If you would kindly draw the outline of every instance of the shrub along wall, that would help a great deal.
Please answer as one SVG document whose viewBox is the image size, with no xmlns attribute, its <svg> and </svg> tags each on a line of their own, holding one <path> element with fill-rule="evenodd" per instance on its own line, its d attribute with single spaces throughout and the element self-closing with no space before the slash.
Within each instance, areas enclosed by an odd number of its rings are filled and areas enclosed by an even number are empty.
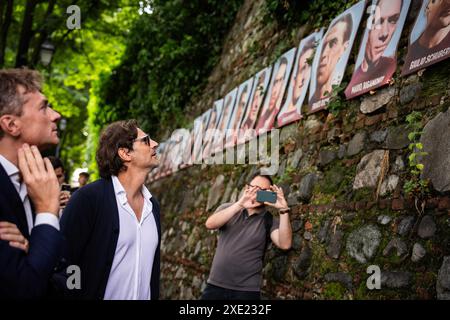
<svg viewBox="0 0 450 320">
<path fill-rule="evenodd" d="M 293 248 L 285 253 L 269 245 L 264 271 L 263 296 L 267 298 L 310 299 L 450 299 L 450 135 L 450 83 L 449 79 L 450 59 L 408 77 L 399 77 L 410 31 L 421 1 L 413 1 L 399 46 L 399 63 L 394 82 L 388 87 L 349 101 L 338 97 L 341 106 L 335 115 L 325 111 L 305 117 L 300 121 L 281 129 L 280 168 L 274 180 L 281 185 L 292 208 Z M 217 241 L 217 233 L 205 229 L 204 222 L 220 203 L 236 200 L 248 177 L 257 170 L 256 165 L 197 165 L 180 171 L 149 186 L 152 193 L 160 200 L 162 208 L 162 299 L 195 299 L 199 297 L 207 279 Z M 297 27 L 282 25 L 265 17 L 266 1 L 246 0 L 240 10 L 233 27 L 227 38 L 220 61 L 210 76 L 207 87 L 201 95 L 192 100 L 187 116 L 193 119 L 211 106 L 212 102 L 272 62 L 284 51 L 294 46 L 311 31 L 312 23 Z M 366 284 L 369 265 L 378 265 L 382 271 L 381 290 L 369 290 Z M 352 51 L 344 82 L 349 80 L 361 37 L 360 33 Z M 319 17 L 325 27 L 334 16 Z M 429 187 L 423 184 L 424 178 L 430 181 Z"/>
</svg>

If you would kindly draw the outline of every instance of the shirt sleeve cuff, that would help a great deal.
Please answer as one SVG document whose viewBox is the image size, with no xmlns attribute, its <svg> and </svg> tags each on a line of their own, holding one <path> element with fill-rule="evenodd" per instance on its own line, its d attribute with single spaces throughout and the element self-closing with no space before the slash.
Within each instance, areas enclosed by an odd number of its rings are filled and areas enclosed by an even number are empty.
<svg viewBox="0 0 450 320">
<path fill-rule="evenodd" d="M 59 220 L 54 214 L 48 213 L 38 213 L 36 216 L 35 222 L 35 226 L 37 226 L 43 224 L 47 224 L 51 226 L 52 226 L 59 231 L 60 229 Z"/>
</svg>

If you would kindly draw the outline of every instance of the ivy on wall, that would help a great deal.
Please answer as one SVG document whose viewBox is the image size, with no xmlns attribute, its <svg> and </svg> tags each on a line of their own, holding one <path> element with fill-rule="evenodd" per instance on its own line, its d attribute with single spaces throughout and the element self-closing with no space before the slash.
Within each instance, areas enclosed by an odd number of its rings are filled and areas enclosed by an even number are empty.
<svg viewBox="0 0 450 320">
<path fill-rule="evenodd" d="M 270 20 L 275 21 L 282 26 L 293 27 L 303 25 L 309 22 L 313 28 L 325 27 L 328 22 L 340 13 L 346 10 L 359 1 L 360 0 L 340 1 L 318 0 L 307 0 L 303 1 L 291 0 L 265 0 L 266 20 Z"/>
<path fill-rule="evenodd" d="M 137 118 L 142 128 L 152 134 L 161 133 L 160 127 L 185 126 L 183 110 L 193 95 L 202 89 L 221 52 L 223 39 L 235 18 L 236 13 L 243 1 L 239 0 L 222 1 L 218 0 L 197 0 L 193 1 L 171 0 L 167 1 L 155 0 L 152 4 L 153 14 L 142 16 L 132 28 L 125 53 L 120 63 L 112 72 L 111 76 L 105 78 L 99 89 L 99 97 L 97 108 L 92 114 L 95 125 L 100 126 L 119 119 Z"/>
</svg>

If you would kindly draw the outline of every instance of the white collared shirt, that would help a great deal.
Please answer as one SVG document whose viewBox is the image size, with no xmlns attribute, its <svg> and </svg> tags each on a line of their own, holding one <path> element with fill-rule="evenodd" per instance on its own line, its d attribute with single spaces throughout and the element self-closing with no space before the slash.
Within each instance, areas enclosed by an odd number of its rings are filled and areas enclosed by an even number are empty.
<svg viewBox="0 0 450 320">
<path fill-rule="evenodd" d="M 112 176 L 112 180 L 118 209 L 119 216 L 120 230 L 116 249 L 104 296 L 104 300 L 147 300 L 151 298 L 150 284 L 154 257 L 158 243 L 158 233 L 155 220 L 153 214 L 153 206 L 150 200 L 152 196 L 146 187 L 142 186 L 142 194 L 144 198 L 144 204 L 140 222 L 137 218 L 127 199 L 125 190 L 116 176 Z"/>
<path fill-rule="evenodd" d="M 29 235 L 33 228 L 33 219 L 31 205 L 28 197 L 27 190 L 25 183 L 20 183 L 19 171 L 17 167 L 12 163 L 0 154 L 0 163 L 5 170 L 16 190 L 21 200 L 25 211 Z M 49 213 L 44 212 L 40 213 L 36 213 L 36 219 L 35 217 L 34 227 L 42 224 L 47 224 L 59 230 L 59 219 L 56 215 Z"/>
</svg>

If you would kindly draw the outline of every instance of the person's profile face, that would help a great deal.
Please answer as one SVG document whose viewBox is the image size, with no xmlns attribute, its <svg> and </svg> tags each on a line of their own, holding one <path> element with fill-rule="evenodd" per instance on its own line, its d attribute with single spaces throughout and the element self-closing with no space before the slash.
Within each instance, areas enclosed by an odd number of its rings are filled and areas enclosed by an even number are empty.
<svg viewBox="0 0 450 320">
<path fill-rule="evenodd" d="M 239 102 L 239 109 L 243 109 L 245 106 L 245 105 L 247 98 L 248 95 L 246 90 L 244 90 L 241 95 Z"/>
<path fill-rule="evenodd" d="M 376 63 L 384 53 L 396 29 L 401 10 L 402 0 L 380 0 L 377 7 L 368 36 L 368 38 L 365 52 L 365 56 L 369 63 Z"/>
<path fill-rule="evenodd" d="M 243 91 L 241 95 L 239 103 L 237 107 L 236 114 L 236 116 L 234 120 L 233 128 L 234 130 L 237 126 L 241 116 L 244 109 L 248 94 L 247 95 L 247 91 Z"/>
<path fill-rule="evenodd" d="M 439 29 L 447 27 L 450 23 L 450 0 L 429 0 L 426 7 L 427 27 L 430 26 L 435 29 Z"/>
<path fill-rule="evenodd" d="M 226 104 L 224 108 L 223 115 L 221 122 L 220 127 L 221 130 L 225 128 L 227 119 L 230 109 L 230 107 L 232 98 L 231 95 L 228 99 Z"/>
<path fill-rule="evenodd" d="M 258 108 L 261 102 L 262 92 L 263 92 L 262 87 L 262 83 L 258 83 L 258 87 L 255 89 L 255 93 L 253 98 L 251 107 L 250 111 L 249 116 L 250 119 L 255 120 L 257 116 L 258 110 Z"/>
<path fill-rule="evenodd" d="M 312 48 L 306 50 L 300 55 L 299 60 L 295 81 L 293 90 L 293 96 L 292 100 L 295 104 L 299 98 L 310 76 L 311 67 L 308 63 L 308 60 L 312 55 L 314 51 Z"/>
<path fill-rule="evenodd" d="M 83 186 L 87 184 L 88 180 L 88 178 L 84 175 L 79 175 L 78 181 L 80 186 Z"/>
<path fill-rule="evenodd" d="M 344 42 L 344 35 L 347 27 L 347 23 L 340 21 L 331 28 L 324 39 L 323 44 L 321 55 L 319 62 L 317 77 L 317 82 L 319 86 L 323 86 L 325 84 L 329 81 L 334 70 L 340 58 L 344 52 L 347 45 L 347 41 Z"/>
<path fill-rule="evenodd" d="M 57 167 L 59 168 L 54 169 L 59 185 L 61 185 L 63 184 L 65 180 L 64 171 L 62 167 Z"/>
<path fill-rule="evenodd" d="M 49 146 L 59 144 L 58 129 L 57 124 L 61 117 L 59 113 L 52 109 L 46 97 L 40 91 L 34 91 L 25 93 L 25 88 L 19 86 L 18 90 L 22 98 L 25 102 L 23 106 L 21 115 L 17 117 L 19 121 L 21 130 L 20 137 L 22 141 L 31 145 L 35 145 L 41 150 Z"/>
<path fill-rule="evenodd" d="M 280 64 L 280 66 L 277 72 L 272 88 L 270 101 L 269 108 L 270 109 L 274 108 L 276 105 L 276 103 L 280 96 L 281 90 L 283 83 L 284 77 L 286 70 L 286 63 L 282 63 L 284 64 Z"/>
</svg>

